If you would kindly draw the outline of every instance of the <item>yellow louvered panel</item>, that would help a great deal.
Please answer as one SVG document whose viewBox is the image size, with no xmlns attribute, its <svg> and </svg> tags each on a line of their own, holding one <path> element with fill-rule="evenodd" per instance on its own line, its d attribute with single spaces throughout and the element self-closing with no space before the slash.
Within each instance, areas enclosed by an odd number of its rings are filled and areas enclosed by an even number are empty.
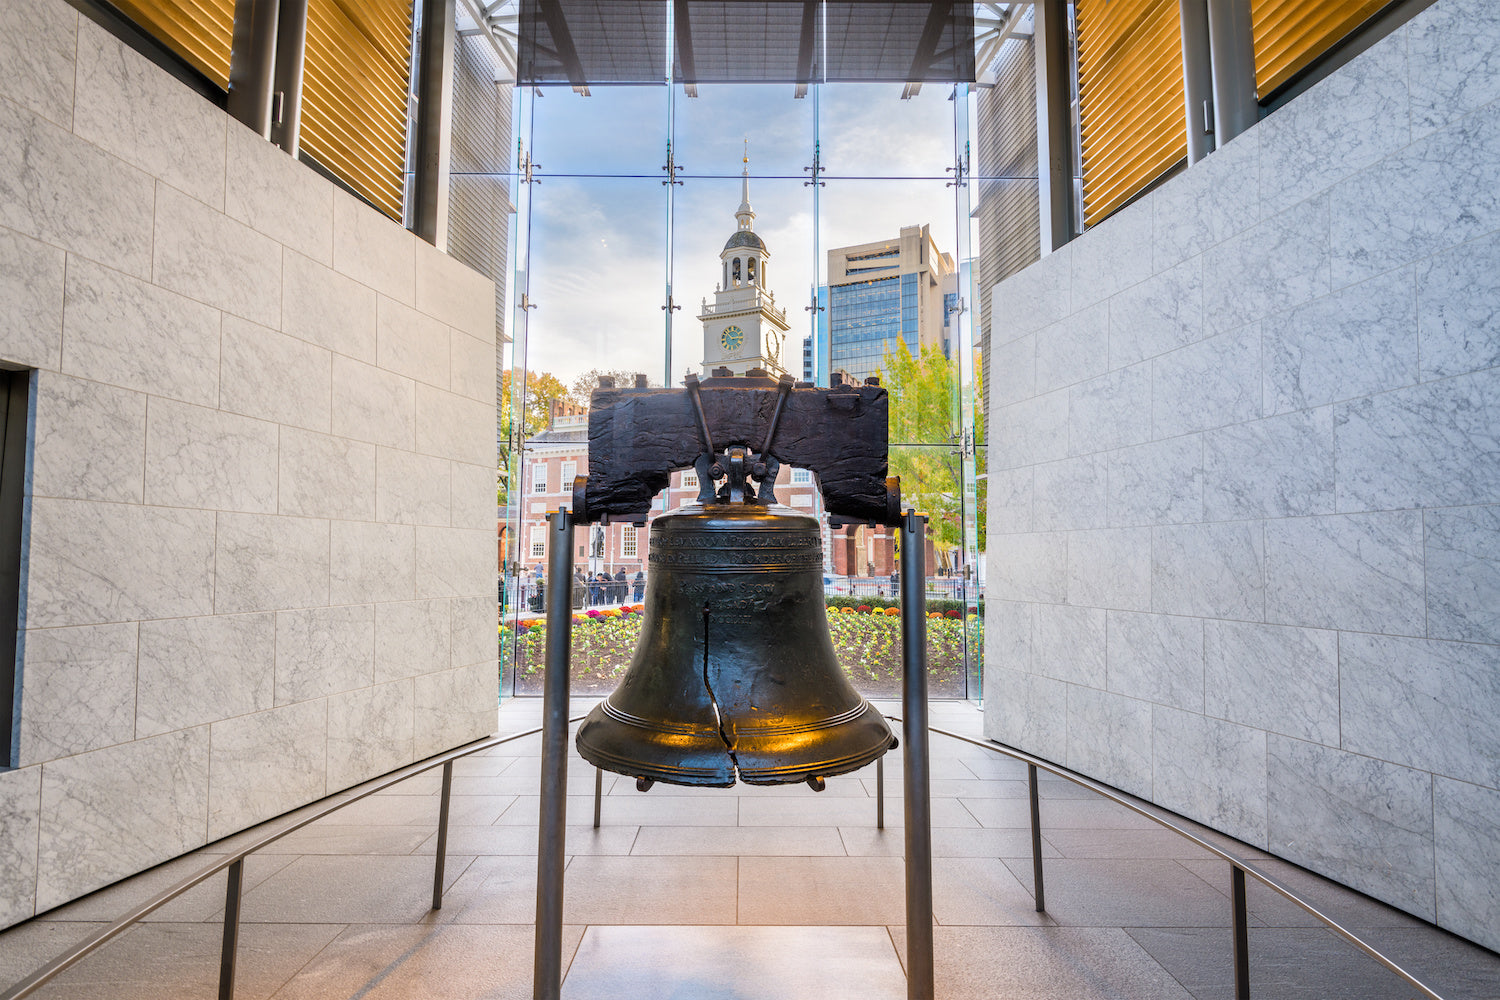
<svg viewBox="0 0 1500 1000">
<path fill-rule="evenodd" d="M 412 0 L 309 0 L 300 147 L 398 221 L 402 217 L 412 16 Z"/>
<path fill-rule="evenodd" d="M 228 90 L 235 9 L 235 0 L 113 0 L 120 11 L 151 35 L 170 48 L 221 88 Z"/>
<path fill-rule="evenodd" d="M 1264 99 L 1357 26 L 1388 4 L 1389 0 L 1251 0 L 1257 94 Z"/>
<path fill-rule="evenodd" d="M 1094 225 L 1186 155 L 1181 37 L 1178 0 L 1077 0 L 1076 13 L 1085 210 L 1085 224 Z"/>
</svg>

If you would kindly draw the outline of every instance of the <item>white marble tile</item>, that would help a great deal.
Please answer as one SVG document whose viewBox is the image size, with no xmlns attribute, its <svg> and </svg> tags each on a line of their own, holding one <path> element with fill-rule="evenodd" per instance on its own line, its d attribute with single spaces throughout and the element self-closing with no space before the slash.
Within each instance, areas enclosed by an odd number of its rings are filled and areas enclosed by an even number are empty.
<svg viewBox="0 0 1500 1000">
<path fill-rule="evenodd" d="M 220 313 L 215 309 L 113 270 L 73 257 L 68 261 L 61 369 L 66 373 L 127 388 L 203 405 L 215 405 L 218 397 L 218 374 L 220 355 Z"/>
<path fill-rule="evenodd" d="M 1153 802 L 1263 849 L 1267 842 L 1267 735 L 1261 731 L 1162 706 L 1153 707 Z"/>
<path fill-rule="evenodd" d="M 1382 761 L 1272 734 L 1268 739 L 1268 851 L 1431 921 L 1435 918 L 1434 843 L 1431 776 Z"/>
<path fill-rule="evenodd" d="M 1302 516 L 1331 513 L 1334 508 L 1334 451 L 1333 408 L 1326 407 L 1218 428 L 1204 434 L 1204 517 L 1209 520 Z"/>
<path fill-rule="evenodd" d="M 1417 511 L 1392 511 L 1379 513 L 1278 519 L 1266 523 L 1266 620 L 1275 623 L 1419 636 L 1425 632 L 1424 568 L 1421 512 Z"/>
<path fill-rule="evenodd" d="M 988 428 L 991 461 L 998 469 L 1010 468 L 1063 458 L 1068 455 L 1070 394 L 1076 390 L 1059 391 L 1035 397 L 991 411 L 992 422 Z"/>
<path fill-rule="evenodd" d="M 228 411 L 292 426 L 326 432 L 330 425 L 331 395 L 331 356 L 327 350 L 227 314 L 223 318 L 219 405 Z"/>
<path fill-rule="evenodd" d="M 1197 341 L 1206 336 L 1203 311 L 1203 258 L 1199 254 L 1122 291 L 1109 300 L 1108 366 L 1112 369 L 1142 361 Z"/>
<path fill-rule="evenodd" d="M 57 369 L 60 365 L 63 313 L 65 252 L 7 230 L 0 230 L 0 356 L 12 362 L 38 368 Z"/>
<path fill-rule="evenodd" d="M 1066 602 L 1076 606 L 1126 610 L 1147 611 L 1151 606 L 1151 534 L 1149 528 L 1136 527 L 1068 532 Z"/>
<path fill-rule="evenodd" d="M 416 384 L 407 378 L 336 354 L 333 359 L 332 430 L 335 435 L 389 447 L 412 450 L 417 440 Z"/>
<path fill-rule="evenodd" d="M 1500 232 L 1496 232 L 1421 261 L 1416 266 L 1416 317 L 1422 380 L 1445 377 L 1500 366 Z"/>
<path fill-rule="evenodd" d="M 1424 513 L 1424 543 L 1427 609 L 1427 633 L 1428 637 L 1500 644 L 1500 548 L 1495 544 L 1500 537 L 1500 507 L 1487 506 L 1431 510 Z"/>
<path fill-rule="evenodd" d="M 224 201 L 226 162 L 226 114 L 100 26 L 85 17 L 78 26 L 77 65 L 72 127 L 75 134 L 212 207 L 221 207 Z"/>
<path fill-rule="evenodd" d="M 1089 229 L 1069 243 L 1072 253 L 1071 310 L 1076 312 L 1148 277 L 1152 272 L 1152 213 L 1154 194 L 1147 194 L 1113 212 L 1107 220 Z"/>
<path fill-rule="evenodd" d="M 43 0 L 43 2 L 6 4 L 0 10 L 0 94 L 65 128 L 72 127 L 78 13 L 59 0 Z"/>
<path fill-rule="evenodd" d="M 453 257 L 419 240 L 415 241 L 415 305 L 419 310 L 473 337 L 493 343 L 495 332 L 495 282 Z"/>
<path fill-rule="evenodd" d="M 376 452 L 376 516 L 382 522 L 440 525 L 449 525 L 453 519 L 450 463 L 445 459 L 380 446 Z"/>
<path fill-rule="evenodd" d="M 1436 777 L 1433 785 L 1437 896 L 1437 920 L 1440 925 L 1493 950 L 1500 948 L 1500 860 L 1493 849 L 1500 834 L 1500 790 Z"/>
<path fill-rule="evenodd" d="M 280 433 L 279 496 L 281 513 L 315 517 L 369 519 L 376 515 L 376 447 L 370 444 L 292 428 L 282 428 Z"/>
<path fill-rule="evenodd" d="M 1106 612 L 1099 609 L 1052 605 L 1037 605 L 1033 610 L 1032 669 L 1036 674 L 1071 683 L 1103 689 L 1106 681 L 1105 658 Z"/>
<path fill-rule="evenodd" d="M 1159 272 L 1221 243 L 1256 223 L 1261 218 L 1259 184 L 1260 128 L 1253 127 L 1153 191 L 1153 267 Z"/>
<path fill-rule="evenodd" d="M 1406 267 L 1345 288 L 1330 295 L 1262 322 L 1265 360 L 1265 404 L 1267 415 L 1304 409 L 1413 384 L 1418 380 L 1416 285 L 1413 269 Z"/>
<path fill-rule="evenodd" d="M 34 767 L 0 771 L 0 926 L 9 926 L 33 915 L 35 909 L 42 768 Z"/>
<path fill-rule="evenodd" d="M 135 723 L 138 738 L 209 723 L 272 708 L 275 658 L 275 617 L 271 613 L 174 619 L 141 623 Z"/>
<path fill-rule="evenodd" d="M 1337 632 L 1237 622 L 1207 621 L 1204 626 L 1206 714 L 1246 726 L 1331 746 L 1339 744 L 1339 680 Z"/>
<path fill-rule="evenodd" d="M 0 151 L 0 225 L 142 278 L 151 275 L 155 184 L 151 177 L 54 124 L 5 101 L 0 101 L 0 133 L 8 137 Z"/>
<path fill-rule="evenodd" d="M 417 382 L 415 389 L 415 451 L 475 464 L 494 466 L 496 462 L 495 406 Z M 399 442 L 381 442 L 398 446 Z"/>
<path fill-rule="evenodd" d="M 1046 531 L 1099 528 L 1105 525 L 1105 514 L 1107 461 L 1103 454 L 1093 454 L 1033 466 L 1033 523 L 1036 529 Z"/>
<path fill-rule="evenodd" d="M 1274 214 L 1325 189 L 1342 178 L 1383 158 L 1411 141 L 1405 32 L 1398 29 L 1265 119 L 1259 126 L 1262 212 Z"/>
<path fill-rule="evenodd" d="M 1500 714 L 1500 646 L 1346 633 L 1340 637 L 1340 669 L 1342 737 L 1344 749 L 1461 780 L 1493 785 L 1500 774 L 1500 734 L 1493 722 Z"/>
<path fill-rule="evenodd" d="M 328 699 L 328 790 L 333 792 L 388 772 L 415 759 L 412 751 L 415 714 L 415 693 L 412 679 L 402 680 L 333 696 Z"/>
<path fill-rule="evenodd" d="M 336 520 L 331 523 L 330 562 L 330 601 L 336 604 L 410 600 L 415 597 L 416 529 L 409 525 Z"/>
<path fill-rule="evenodd" d="M 377 295 L 377 364 L 382 368 L 418 381 L 446 389 L 449 385 L 451 365 L 450 332 L 446 324 L 384 295 Z M 493 367 L 490 373 L 493 383 Z"/>
<path fill-rule="evenodd" d="M 282 332 L 343 355 L 373 364 L 377 355 L 376 291 L 289 248 L 283 255 L 284 294 L 280 318 Z"/>
<path fill-rule="evenodd" d="M 231 118 L 227 120 L 228 177 L 225 198 L 226 214 L 307 257 L 326 265 L 332 261 L 333 184 Z"/>
<path fill-rule="evenodd" d="M 989 531 L 999 534 L 1033 531 L 1032 508 L 1033 486 L 1033 469 L 1027 468 L 1003 470 L 990 469 L 987 484 L 987 525 Z"/>
<path fill-rule="evenodd" d="M 214 560 L 214 516 L 213 512 L 74 500 L 35 498 L 31 505 L 25 627 L 36 628 L 206 614 L 212 612 Z"/>
<path fill-rule="evenodd" d="M 139 503 L 143 497 L 147 396 L 93 381 L 78 380 L 49 372 L 37 372 L 32 463 L 32 489 L 33 495 Z"/>
<path fill-rule="evenodd" d="M 453 328 L 450 332 L 450 365 L 449 386 L 453 391 L 493 407 L 497 396 L 496 352 L 494 340 L 480 340 Z"/>
<path fill-rule="evenodd" d="M 205 843 L 209 788 L 209 730 L 203 727 L 123 744 L 52 762 L 43 768 L 37 910 L 46 910 L 119 879 L 144 870 Z"/>
<path fill-rule="evenodd" d="M 1032 618 L 1034 605 L 1024 603 L 991 599 L 985 605 L 985 671 L 996 669 L 1029 674 L 1031 668 Z"/>
<path fill-rule="evenodd" d="M 991 342 L 988 393 L 992 410 L 1036 396 L 1036 334 L 1030 334 L 1002 344 Z"/>
<path fill-rule="evenodd" d="M 324 796 L 327 790 L 327 703 L 321 700 L 278 708 L 213 724 L 212 728 L 212 753 L 209 768 L 208 839 L 216 839 Z"/>
<path fill-rule="evenodd" d="M 485 595 L 493 596 L 496 592 L 495 577 L 494 529 L 486 530 L 416 526 L 416 597 L 420 599 Z"/>
<path fill-rule="evenodd" d="M 1164 526 L 1152 529 L 1152 611 L 1163 613 L 1258 621 L 1264 619 L 1265 601 L 1264 567 L 1265 553 L 1263 530 L 1258 522 L 1227 522 L 1197 525 Z"/>
<path fill-rule="evenodd" d="M 1035 380 L 1037 393 L 1045 393 L 1077 383 L 1104 373 L 1107 367 L 1107 350 L 1111 304 L 1102 300 L 1036 332 Z"/>
<path fill-rule="evenodd" d="M 1110 611 L 1107 618 L 1106 665 L 1108 690 L 1137 699 L 1162 704 L 1187 711 L 1203 713 L 1205 684 L 1203 620 L 1195 618 Z"/>
<path fill-rule="evenodd" d="M 1068 567 L 1068 536 L 1063 533 L 1033 533 L 1021 535 L 991 535 L 988 553 L 988 582 L 990 597 L 1003 600 L 1061 603 L 1067 601 Z"/>
<path fill-rule="evenodd" d="M 991 291 L 992 343 L 1003 344 L 1037 330 L 1068 315 L 1071 310 L 1071 287 L 1072 279 L 1071 256 L 1075 244 L 1070 243 L 1047 255 L 996 285 Z"/>
<path fill-rule="evenodd" d="M 1067 688 L 1067 767 L 1132 794 L 1149 797 L 1152 789 L 1152 706 L 1148 703 L 1113 693 L 1072 685 Z"/>
<path fill-rule="evenodd" d="M 1445 0 L 1417 14 L 1406 29 L 1410 65 L 1411 118 L 1414 137 L 1446 125 L 1500 98 L 1500 11 L 1488 0 Z"/>
<path fill-rule="evenodd" d="M 1207 250 L 1204 257 L 1205 323 L 1208 332 L 1231 331 L 1268 315 L 1294 307 L 1330 292 L 1330 198 L 1325 194 L 1300 203 Z"/>
<path fill-rule="evenodd" d="M 1224 425 L 1253 420 L 1262 416 L 1261 324 L 1252 323 L 1233 331 L 1173 351 L 1153 359 L 1151 395 L 1153 437 L 1167 438 Z"/>
<path fill-rule="evenodd" d="M 21 680 L 19 760 L 22 767 L 129 741 L 135 737 L 137 626 L 133 623 L 27 630 L 23 638 Z"/>
<path fill-rule="evenodd" d="M 1152 362 L 1148 361 L 1112 372 L 1067 389 L 1068 453 L 1073 455 L 1124 447 L 1145 442 L 1152 437 Z"/>
<path fill-rule="evenodd" d="M 374 677 L 376 684 L 450 668 L 453 661 L 451 656 L 453 633 L 450 610 L 455 602 L 443 600 L 380 603 L 375 606 Z"/>
<path fill-rule="evenodd" d="M 277 510 L 278 427 L 274 424 L 215 409 L 157 398 L 148 404 L 146 428 L 145 491 L 146 502 L 166 506 L 267 513 Z"/>
<path fill-rule="evenodd" d="M 455 462 L 450 464 L 452 499 L 451 524 L 455 527 L 478 528 L 485 527 L 494 522 L 496 516 L 497 496 L 496 471 L 494 467 Z"/>
<path fill-rule="evenodd" d="M 323 520 L 278 516 L 225 513 L 218 514 L 213 572 L 214 584 L 214 612 L 221 614 L 326 605 L 328 599 L 329 577 L 329 523 Z"/>
<path fill-rule="evenodd" d="M 1108 494 L 1106 520 L 1109 525 L 1144 525 L 1198 521 L 1204 517 L 1204 452 L 1203 435 L 1191 434 L 1113 451 L 1108 454 Z"/>
<path fill-rule="evenodd" d="M 450 607 L 452 635 L 451 644 L 452 665 L 456 667 L 483 662 L 495 665 L 498 655 L 496 601 L 492 595 L 454 598 Z"/>
<path fill-rule="evenodd" d="M 1340 287 L 1411 262 L 1500 228 L 1500 190 L 1491 181 L 1490 167 L 1500 155 L 1500 104 L 1492 104 L 1417 141 L 1361 172 L 1339 182 L 1330 190 L 1332 287 Z"/>
<path fill-rule="evenodd" d="M 335 270 L 406 304 L 415 303 L 415 256 L 417 237 L 354 196 L 338 190 L 334 196 L 334 224 L 333 249 Z"/>
<path fill-rule="evenodd" d="M 1063 763 L 1066 758 L 1066 683 L 1034 674 L 991 667 L 985 671 L 983 680 L 985 705 L 984 730 L 986 737 L 1057 763 Z"/>
<path fill-rule="evenodd" d="M 153 281 L 166 288 L 265 326 L 273 326 L 279 321 L 282 295 L 281 247 L 273 240 L 191 197 L 159 183 L 157 189 L 153 255 Z"/>
<path fill-rule="evenodd" d="M 414 679 L 416 695 L 414 752 L 418 759 L 494 733 L 497 725 L 498 677 L 494 663 L 482 662 L 451 670 L 422 675 Z"/>
<path fill-rule="evenodd" d="M 1335 408 L 1336 500 L 1337 510 L 1372 510 L 1426 506 L 1454 506 L 1494 502 L 1500 498 L 1500 459 L 1494 447 L 1494 428 L 1500 425 L 1500 369 L 1455 377 L 1340 404 Z"/>
<path fill-rule="evenodd" d="M 374 611 L 372 605 L 348 605 L 279 612 L 276 616 L 275 682 L 275 702 L 278 706 L 309 701 L 337 693 L 370 686 L 373 682 Z"/>
</svg>

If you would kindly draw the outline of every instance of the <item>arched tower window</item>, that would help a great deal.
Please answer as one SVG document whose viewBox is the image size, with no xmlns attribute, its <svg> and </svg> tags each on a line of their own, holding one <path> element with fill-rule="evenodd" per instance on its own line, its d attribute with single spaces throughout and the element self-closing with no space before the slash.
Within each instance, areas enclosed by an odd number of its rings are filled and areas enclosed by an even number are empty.
<svg viewBox="0 0 1500 1000">
<path fill-rule="evenodd" d="M 723 282 L 721 287 L 727 289 L 729 286 L 729 264 L 726 260 L 723 265 Z"/>
<path fill-rule="evenodd" d="M 747 269 L 747 278 L 749 283 L 754 284 L 756 280 L 756 268 L 757 262 L 756 257 L 752 256 L 748 258 Z"/>
<path fill-rule="evenodd" d="M 741 258 L 735 257 L 732 263 L 732 280 L 737 285 L 741 280 Z"/>
</svg>

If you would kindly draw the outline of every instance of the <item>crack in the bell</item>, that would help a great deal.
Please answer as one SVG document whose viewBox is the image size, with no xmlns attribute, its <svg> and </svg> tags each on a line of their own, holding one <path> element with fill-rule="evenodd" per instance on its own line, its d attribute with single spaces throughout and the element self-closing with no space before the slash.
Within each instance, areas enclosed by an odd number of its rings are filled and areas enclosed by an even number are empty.
<svg viewBox="0 0 1500 1000">
<path fill-rule="evenodd" d="M 724 745 L 737 778 L 739 766 L 733 742 L 726 731 L 725 719 L 710 681 L 708 665 L 709 655 L 709 629 L 710 607 L 706 602 L 703 607 L 704 633 L 703 681 L 715 714 L 718 734 Z"/>
</svg>

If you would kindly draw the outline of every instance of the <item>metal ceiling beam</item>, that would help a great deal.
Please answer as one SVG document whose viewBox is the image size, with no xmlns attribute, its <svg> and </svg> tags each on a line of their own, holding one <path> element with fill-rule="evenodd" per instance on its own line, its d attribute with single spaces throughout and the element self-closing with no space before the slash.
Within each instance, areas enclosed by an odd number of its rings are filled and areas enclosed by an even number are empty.
<svg viewBox="0 0 1500 1000">
<path fill-rule="evenodd" d="M 903 99 L 914 95 L 918 90 L 929 69 L 944 31 L 949 21 L 952 4 L 943 0 L 933 0 L 929 9 L 928 16 L 914 56 L 908 78 L 911 82 L 907 84 L 910 94 L 903 92 Z"/>
<path fill-rule="evenodd" d="M 976 56 L 976 82 L 978 86 L 991 87 L 995 85 L 996 78 L 989 68 L 1001 46 L 1012 37 L 1029 37 L 1017 31 L 1023 16 L 1034 4 L 1029 1 L 1010 4 L 996 34 L 983 42 Z"/>
<path fill-rule="evenodd" d="M 480 6 L 477 0 L 458 0 L 463 9 L 470 19 L 479 27 L 478 31 L 485 35 L 502 67 L 508 72 L 510 80 L 515 81 L 517 59 L 515 47 L 495 33 L 491 11 L 502 6 L 508 0 L 499 0 L 488 8 Z M 467 36 L 469 31 L 460 31 L 460 35 Z"/>
<path fill-rule="evenodd" d="M 674 32 L 678 60 L 681 65 L 685 84 L 689 91 L 689 96 L 696 96 L 696 87 L 697 77 L 688 4 L 687 0 L 673 0 Z"/>
<path fill-rule="evenodd" d="M 813 67 L 816 53 L 818 10 L 820 5 L 818 0 L 804 0 L 798 54 L 795 98 L 803 98 L 806 94 L 808 85 L 812 82 Z"/>
<path fill-rule="evenodd" d="M 558 0 L 537 0 L 537 5 L 547 26 L 557 58 L 567 73 L 569 81 L 575 91 L 587 95 L 587 80 L 564 14 Z"/>
</svg>

